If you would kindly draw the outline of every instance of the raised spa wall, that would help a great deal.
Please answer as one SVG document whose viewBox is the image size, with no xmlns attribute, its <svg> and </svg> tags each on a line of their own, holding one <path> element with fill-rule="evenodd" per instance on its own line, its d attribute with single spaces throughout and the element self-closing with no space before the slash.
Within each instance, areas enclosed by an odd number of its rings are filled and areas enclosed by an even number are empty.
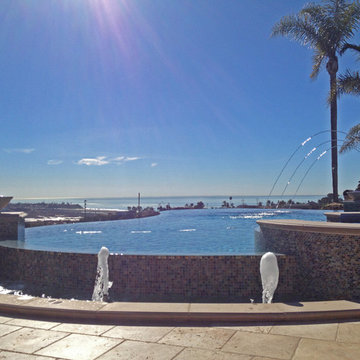
<svg viewBox="0 0 360 360">
<path fill-rule="evenodd" d="M 25 218 L 26 214 L 19 212 L 0 212 L 0 240 L 18 240 L 23 241 L 25 238 Z"/>
<path fill-rule="evenodd" d="M 280 252 L 294 257 L 297 265 L 297 272 L 293 279 L 293 286 L 298 297 L 304 300 L 326 300 L 337 299 L 360 300 L 360 224 L 352 224 L 290 220 L 259 220 L 258 223 L 261 229 L 262 236 L 255 245 L 258 251 L 265 251 Z"/>
</svg>

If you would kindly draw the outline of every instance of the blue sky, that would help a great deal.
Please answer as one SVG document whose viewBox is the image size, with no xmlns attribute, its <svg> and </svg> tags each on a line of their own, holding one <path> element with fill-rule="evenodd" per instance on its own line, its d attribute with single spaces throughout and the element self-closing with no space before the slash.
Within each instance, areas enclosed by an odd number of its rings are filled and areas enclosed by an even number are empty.
<svg viewBox="0 0 360 360">
<path fill-rule="evenodd" d="M 0 193 L 17 197 L 100 197 L 135 196 L 140 191 L 144 196 L 179 195 L 255 195 L 268 194 L 283 165 L 300 143 L 315 133 L 329 129 L 329 109 L 326 103 L 329 79 L 324 69 L 316 81 L 310 80 L 312 51 L 284 38 L 270 38 L 272 26 L 283 16 L 300 10 L 305 1 L 221 0 L 82 0 L 40 0 L 34 1 L 2 0 L 0 4 L 0 133 Z M 301 185 L 298 194 L 325 194 L 331 191 L 330 154 L 325 154 L 312 168 Z M 355 187 L 360 177 L 359 152 L 351 152 L 339 157 L 339 191 Z M 299 163 L 313 147 L 330 139 L 329 133 L 323 133 L 312 139 L 291 160 L 273 193 L 280 194 Z M 347 97 L 339 101 L 339 130 L 345 131 L 359 122 L 359 98 Z M 285 195 L 294 194 L 306 171 L 321 153 L 331 146 L 327 143 L 318 148 L 295 173 Z M 340 69 L 359 66 L 349 54 L 340 59 Z"/>
</svg>

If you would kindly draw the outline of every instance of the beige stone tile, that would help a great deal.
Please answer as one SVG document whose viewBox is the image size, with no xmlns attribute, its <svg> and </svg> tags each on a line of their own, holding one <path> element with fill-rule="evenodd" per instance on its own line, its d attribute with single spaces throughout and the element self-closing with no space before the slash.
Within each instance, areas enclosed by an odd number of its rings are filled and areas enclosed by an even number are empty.
<svg viewBox="0 0 360 360">
<path fill-rule="evenodd" d="M 337 338 L 337 341 L 342 342 L 359 343 L 360 345 L 360 322 L 353 322 L 351 323 L 340 323 L 339 326 Z"/>
<path fill-rule="evenodd" d="M 133 340 L 156 342 L 158 341 L 171 331 L 174 327 L 161 327 L 131 326 L 117 326 L 103 334 L 103 336 Z"/>
<path fill-rule="evenodd" d="M 18 353 L 14 352 L 1 351 L 3 352 L 0 352 L 0 360 L 55 360 L 55 358 L 46 357 L 34 355 Z"/>
<path fill-rule="evenodd" d="M 352 360 L 359 359 L 360 351 L 360 344 L 354 344 L 334 342 L 320 340 L 308 339 L 301 339 L 301 340 L 296 350 L 293 360 L 315 360 Z"/>
<path fill-rule="evenodd" d="M 20 296 L 9 294 L 0 294 L 0 306 L 1 304 L 20 305 L 25 305 L 30 303 L 37 298 L 32 297 Z"/>
<path fill-rule="evenodd" d="M 191 348 L 186 348 L 177 356 L 176 356 L 174 360 L 249 360 L 253 357 L 246 355 L 226 353 L 226 352 L 208 350 Z"/>
<path fill-rule="evenodd" d="M 6 324 L 0 324 L 0 336 L 3 336 L 10 333 L 15 331 L 21 328 L 17 326 L 14 326 Z"/>
<path fill-rule="evenodd" d="M 139 312 L 167 312 L 171 313 L 178 312 L 183 313 L 183 312 L 187 313 L 189 308 L 189 304 L 185 303 L 159 303 L 153 302 L 155 303 L 137 302 L 116 302 L 112 303 L 108 303 L 103 306 L 99 311 L 101 312 L 114 311 Z"/>
<path fill-rule="evenodd" d="M 92 360 L 103 354 L 120 343 L 122 341 L 118 339 L 103 338 L 96 336 L 76 334 L 71 334 L 65 338 L 36 352 L 36 354 L 74 360 Z"/>
<path fill-rule="evenodd" d="M 99 358 L 99 360 L 130 360 L 169 360 L 174 358 L 174 356 L 182 350 L 182 347 L 161 344 L 140 342 L 127 340 L 118 346 Z"/>
<path fill-rule="evenodd" d="M 0 323 L 3 323 L 8 322 L 8 321 L 13 319 L 12 317 L 2 316 L 0 316 Z"/>
<path fill-rule="evenodd" d="M 270 332 L 270 334 L 286 335 L 298 337 L 311 338 L 321 340 L 335 340 L 337 331 L 337 324 L 305 324 L 303 325 L 298 324 L 294 325 L 289 325 L 273 326 Z"/>
<path fill-rule="evenodd" d="M 261 333 L 265 334 L 269 333 L 272 327 L 273 326 L 262 326 L 251 325 L 247 326 L 221 326 L 221 328 L 237 331 L 243 331 L 257 333 Z"/>
<path fill-rule="evenodd" d="M 7 324 L 20 326 L 27 327 L 43 329 L 50 329 L 54 327 L 60 323 L 56 322 L 52 322 L 35 320 L 34 320 L 33 320 L 17 318 L 7 322 Z"/>
<path fill-rule="evenodd" d="M 217 328 L 199 327 L 183 327 L 181 328 L 176 328 L 159 341 L 161 343 L 190 347 L 195 347 L 215 350 L 216 349 L 220 349 L 228 340 L 234 333 L 234 331 L 226 329 Z"/>
<path fill-rule="evenodd" d="M 35 307 L 43 307 L 51 309 L 77 310 L 85 310 L 96 311 L 104 307 L 104 303 L 92 301 L 69 300 L 65 299 L 57 299 L 39 298 L 35 298 L 29 302 L 28 306 Z"/>
<path fill-rule="evenodd" d="M 58 332 L 39 329 L 22 328 L 14 332 L 4 336 L 0 338 L 0 349 L 12 351 L 18 351 L 20 348 L 22 352 L 28 353 L 32 353 L 68 335 L 67 334 Z"/>
<path fill-rule="evenodd" d="M 256 356 L 261 356 L 279 359 L 291 359 L 299 340 L 299 338 L 287 336 L 253 333 L 249 332 L 238 331 L 225 345 L 222 350 L 232 352 Z"/>
<path fill-rule="evenodd" d="M 255 356 L 257 357 L 254 357 L 250 360 L 274 360 L 274 358 L 265 357 Z"/>
<path fill-rule="evenodd" d="M 114 327 L 111 325 L 103 325 L 83 324 L 63 323 L 53 328 L 52 330 L 61 331 L 71 333 L 77 333 L 91 335 L 100 335 Z"/>
<path fill-rule="evenodd" d="M 274 358 L 265 357 L 255 356 L 257 357 L 254 357 L 250 360 L 274 360 Z"/>
</svg>

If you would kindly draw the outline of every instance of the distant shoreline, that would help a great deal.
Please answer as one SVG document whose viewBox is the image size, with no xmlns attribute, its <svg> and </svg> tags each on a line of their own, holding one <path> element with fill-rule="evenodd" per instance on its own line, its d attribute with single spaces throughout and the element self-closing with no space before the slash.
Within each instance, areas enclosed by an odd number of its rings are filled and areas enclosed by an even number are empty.
<svg viewBox="0 0 360 360">
<path fill-rule="evenodd" d="M 124 220 L 154 216 L 161 214 L 150 207 L 145 209 L 134 207 L 127 210 L 111 210 L 87 209 L 77 204 L 63 203 L 14 203 L 10 204 L 2 211 L 15 212 L 22 212 L 27 214 L 25 218 L 25 228 L 31 227 L 69 223 L 92 222 L 118 220 Z"/>
<path fill-rule="evenodd" d="M 155 216 L 159 215 L 161 211 L 180 210 L 191 210 L 211 208 L 212 209 L 291 209 L 314 210 L 342 210 L 342 203 L 331 203 L 330 197 L 324 197 L 316 202 L 314 201 L 309 201 L 305 203 L 295 202 L 291 200 L 275 203 L 269 200 L 264 204 L 260 202 L 256 205 L 248 205 L 244 203 L 240 205 L 234 205 L 231 198 L 227 201 L 223 201 L 221 206 L 205 206 L 204 201 L 199 201 L 195 204 L 192 203 L 173 207 L 169 204 L 165 206 L 159 205 L 156 212 L 151 206 L 144 209 L 140 207 L 130 207 L 126 210 L 98 209 L 81 207 L 82 205 L 62 202 L 58 203 L 54 202 L 50 203 L 40 202 L 42 203 L 11 203 L 2 211 L 21 212 L 28 214 L 25 218 L 25 226 L 30 227 L 71 223 L 89 222 L 119 220 L 124 220 Z"/>
</svg>

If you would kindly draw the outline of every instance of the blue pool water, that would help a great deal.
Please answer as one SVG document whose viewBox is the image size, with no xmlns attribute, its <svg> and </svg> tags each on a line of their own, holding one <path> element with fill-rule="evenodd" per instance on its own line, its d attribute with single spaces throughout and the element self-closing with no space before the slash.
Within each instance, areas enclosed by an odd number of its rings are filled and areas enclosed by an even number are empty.
<svg viewBox="0 0 360 360">
<path fill-rule="evenodd" d="M 297 219 L 319 221 L 325 221 L 324 212 L 319 210 L 290 210 L 252 209 L 205 209 L 201 210 L 182 210 L 162 212 L 159 216 L 140 219 L 56 225 L 32 228 L 26 229 L 25 242 L 20 246 L 29 249 L 86 253 L 97 253 L 102 246 L 106 246 L 111 253 L 138 254 L 218 255 L 254 254 L 254 231 L 257 226 L 256 221 L 260 219 Z"/>
</svg>

